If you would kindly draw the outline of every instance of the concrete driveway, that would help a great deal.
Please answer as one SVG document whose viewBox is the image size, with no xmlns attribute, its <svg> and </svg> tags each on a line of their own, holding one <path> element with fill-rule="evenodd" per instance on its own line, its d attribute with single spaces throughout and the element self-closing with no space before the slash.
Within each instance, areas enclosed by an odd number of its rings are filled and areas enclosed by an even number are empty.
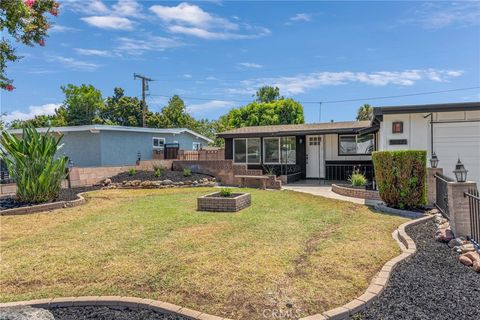
<svg viewBox="0 0 480 320">
<path fill-rule="evenodd" d="M 282 186 L 282 189 L 295 191 L 307 193 L 328 198 L 336 199 L 370 206 L 374 206 L 381 201 L 375 200 L 368 200 L 357 198 L 349 197 L 341 195 L 334 193 L 331 189 L 331 181 L 307 180 L 301 180 L 299 181 Z"/>
</svg>

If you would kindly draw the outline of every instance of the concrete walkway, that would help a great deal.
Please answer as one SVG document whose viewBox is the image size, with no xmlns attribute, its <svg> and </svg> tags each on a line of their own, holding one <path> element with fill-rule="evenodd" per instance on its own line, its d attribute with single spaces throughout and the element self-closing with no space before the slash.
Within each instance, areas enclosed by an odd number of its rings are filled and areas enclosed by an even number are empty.
<svg viewBox="0 0 480 320">
<path fill-rule="evenodd" d="M 331 182 L 326 181 L 310 180 L 302 180 L 282 186 L 282 189 L 295 191 L 302 192 L 334 199 L 352 202 L 354 203 L 367 205 L 369 206 L 373 206 L 382 201 L 374 200 L 368 200 L 357 198 L 349 197 L 341 195 L 334 193 L 331 189 Z"/>
</svg>

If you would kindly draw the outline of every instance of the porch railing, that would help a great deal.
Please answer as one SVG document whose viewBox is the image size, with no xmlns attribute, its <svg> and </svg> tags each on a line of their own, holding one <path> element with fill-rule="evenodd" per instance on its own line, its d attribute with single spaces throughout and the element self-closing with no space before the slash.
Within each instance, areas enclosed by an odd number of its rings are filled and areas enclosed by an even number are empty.
<svg viewBox="0 0 480 320">
<path fill-rule="evenodd" d="M 1 170 L 0 173 L 0 182 L 1 184 L 5 184 L 14 183 L 14 179 L 10 176 L 8 171 L 6 170 Z"/>
<path fill-rule="evenodd" d="M 471 189 L 463 195 L 468 198 L 469 204 L 470 219 L 471 231 L 471 236 L 477 243 L 480 242 L 480 197 L 478 189 Z"/>
<path fill-rule="evenodd" d="M 448 193 L 447 186 L 448 182 L 453 182 L 453 179 L 452 179 L 441 174 L 436 174 L 435 176 L 436 190 L 436 196 L 435 205 L 438 210 L 446 217 L 449 218 L 448 201 Z"/>
<path fill-rule="evenodd" d="M 336 163 L 330 163 L 328 162 L 325 164 L 326 168 L 326 177 L 325 175 L 326 180 L 339 181 L 347 181 L 351 177 L 352 173 L 357 172 L 357 171 L 363 174 L 367 179 L 370 182 L 374 181 L 374 171 L 373 164 L 369 163 L 348 164 Z"/>
</svg>

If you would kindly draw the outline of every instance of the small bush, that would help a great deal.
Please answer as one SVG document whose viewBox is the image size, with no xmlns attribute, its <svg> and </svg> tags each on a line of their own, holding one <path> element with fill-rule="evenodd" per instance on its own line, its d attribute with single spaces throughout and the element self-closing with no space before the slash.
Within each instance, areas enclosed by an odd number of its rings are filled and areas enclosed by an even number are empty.
<svg viewBox="0 0 480 320">
<path fill-rule="evenodd" d="M 271 175 L 275 175 L 275 171 L 273 166 L 264 166 L 263 168 L 265 172 L 265 174 L 271 176 Z"/>
<path fill-rule="evenodd" d="M 368 181 L 364 175 L 357 170 L 358 171 L 353 172 L 349 179 L 348 180 L 351 184 L 353 186 L 364 186 L 366 185 Z"/>
<path fill-rule="evenodd" d="M 154 171 L 160 170 L 162 172 L 167 169 L 166 168 L 160 161 L 154 161 L 152 164 Z"/>
<path fill-rule="evenodd" d="M 402 209 L 411 209 L 420 207 L 426 203 L 426 171 L 427 155 L 426 151 L 405 150 L 401 151 L 382 151 L 372 153 L 372 159 L 374 164 L 375 176 L 376 182 L 379 190 L 380 196 L 385 203 L 390 206 Z"/>
<path fill-rule="evenodd" d="M 185 177 L 189 177 L 191 174 L 191 169 L 187 168 L 184 168 L 183 171 L 183 176 Z"/>
<path fill-rule="evenodd" d="M 136 169 L 134 168 L 130 168 L 129 171 L 129 176 L 134 176 L 136 173 Z"/>
<path fill-rule="evenodd" d="M 220 192 L 220 196 L 223 197 L 228 197 L 232 196 L 233 193 L 231 189 L 227 188 L 222 188 Z"/>
<path fill-rule="evenodd" d="M 154 175 L 154 176 L 158 178 L 159 177 L 162 175 L 162 170 L 159 168 L 155 170 Z"/>
</svg>

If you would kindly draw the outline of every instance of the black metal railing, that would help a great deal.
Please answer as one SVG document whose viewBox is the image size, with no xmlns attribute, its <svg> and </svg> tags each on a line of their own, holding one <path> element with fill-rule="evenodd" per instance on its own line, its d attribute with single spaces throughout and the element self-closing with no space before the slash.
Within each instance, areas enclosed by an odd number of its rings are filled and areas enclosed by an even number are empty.
<svg viewBox="0 0 480 320">
<path fill-rule="evenodd" d="M 357 172 L 357 171 L 363 174 L 367 179 L 370 182 L 374 181 L 374 168 L 372 163 L 347 164 L 337 163 L 332 163 L 326 162 L 326 179 L 336 181 L 347 181 L 351 177 L 352 173 Z"/>
<path fill-rule="evenodd" d="M 470 220 L 471 230 L 471 236 L 477 243 L 480 242 L 480 196 L 478 190 L 473 188 L 463 194 L 468 198 L 469 204 Z"/>
<path fill-rule="evenodd" d="M 0 172 L 0 183 L 3 184 L 14 183 L 14 179 L 10 176 L 8 171 L 4 170 L 3 170 L 1 171 Z"/>
<path fill-rule="evenodd" d="M 453 180 L 452 179 L 441 174 L 437 174 L 435 175 L 436 191 L 436 196 L 435 205 L 438 210 L 447 218 L 449 218 L 448 201 L 448 190 L 447 188 L 448 182 L 453 182 Z"/>
</svg>

